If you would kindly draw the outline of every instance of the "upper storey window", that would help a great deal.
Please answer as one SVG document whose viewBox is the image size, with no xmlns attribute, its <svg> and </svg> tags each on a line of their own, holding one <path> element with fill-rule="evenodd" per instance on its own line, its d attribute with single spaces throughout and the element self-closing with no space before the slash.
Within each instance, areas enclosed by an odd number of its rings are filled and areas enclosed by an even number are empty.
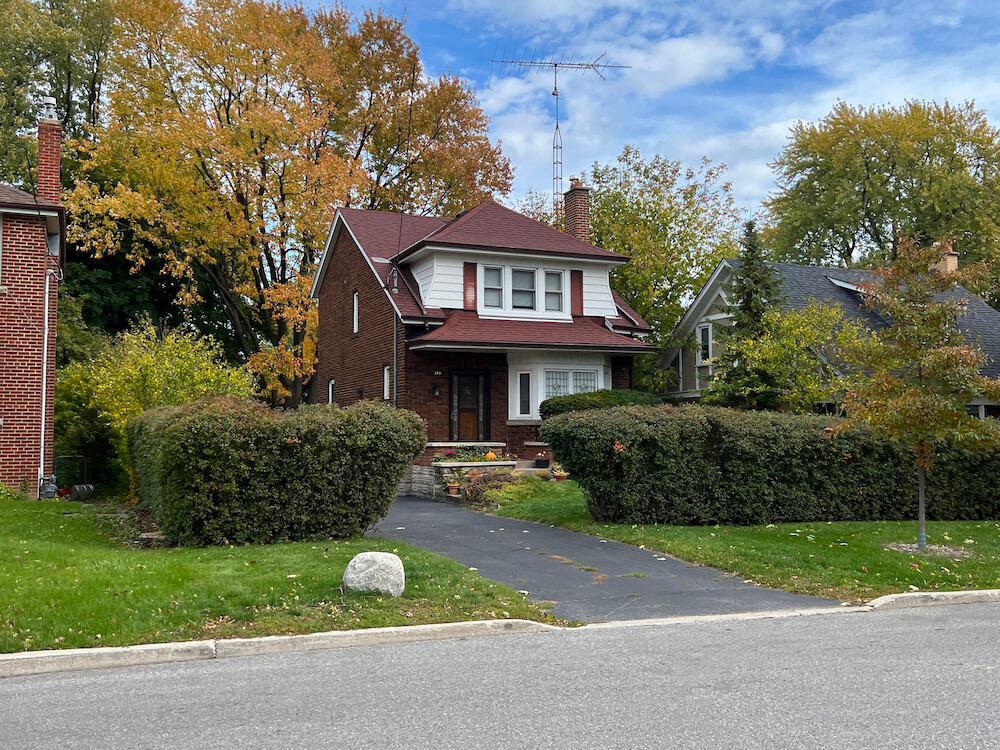
<svg viewBox="0 0 1000 750">
<path fill-rule="evenodd" d="M 503 307 L 503 267 L 490 267 L 488 266 L 484 268 L 484 294 L 483 303 L 484 307 L 498 309 Z"/>
<path fill-rule="evenodd" d="M 545 310 L 552 312 L 563 312 L 563 275 L 561 271 L 545 271 Z"/>
<path fill-rule="evenodd" d="M 530 269 L 512 269 L 512 309 L 535 310 L 535 271 Z"/>
</svg>

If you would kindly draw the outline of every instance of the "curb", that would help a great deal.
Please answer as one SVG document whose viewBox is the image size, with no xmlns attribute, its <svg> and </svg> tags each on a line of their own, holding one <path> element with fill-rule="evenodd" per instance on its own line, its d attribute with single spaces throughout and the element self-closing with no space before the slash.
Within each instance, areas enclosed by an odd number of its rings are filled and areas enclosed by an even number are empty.
<svg viewBox="0 0 1000 750">
<path fill-rule="evenodd" d="M 652 619 L 604 622 L 585 625 L 575 630 L 592 630 L 625 627 L 638 627 L 650 625 L 675 625 L 701 623 L 728 622 L 769 619 L 777 619 L 818 615 L 867 612 L 871 610 L 871 606 L 841 606 L 805 608 L 788 610 L 777 610 L 711 615 L 690 615 Z"/>
<path fill-rule="evenodd" d="M 303 635 L 149 644 L 135 646 L 61 649 L 0 655 L 0 679 L 59 672 L 122 667 L 255 655 L 286 653 L 348 647 L 488 636 L 492 635 L 562 631 L 562 627 L 526 620 L 513 619 L 463 622 L 367 629 L 352 631 L 335 631 Z"/>
<path fill-rule="evenodd" d="M 1000 589 L 991 589 L 987 590 L 979 590 L 944 592 L 911 592 L 887 595 L 875 599 L 868 603 L 868 607 L 874 610 L 897 609 L 903 608 L 977 603 L 1000 602 Z"/>
</svg>

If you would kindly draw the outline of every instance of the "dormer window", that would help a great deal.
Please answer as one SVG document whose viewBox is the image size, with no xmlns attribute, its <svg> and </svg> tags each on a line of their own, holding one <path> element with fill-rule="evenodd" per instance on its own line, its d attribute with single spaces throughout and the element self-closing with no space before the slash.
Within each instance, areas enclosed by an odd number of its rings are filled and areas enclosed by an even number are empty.
<svg viewBox="0 0 1000 750">
<path fill-rule="evenodd" d="M 545 311 L 563 312 L 563 286 L 562 279 L 563 275 L 561 271 L 545 271 Z"/>
<path fill-rule="evenodd" d="M 512 269 L 512 308 L 516 309 L 535 310 L 535 271 L 532 269 Z"/>
<path fill-rule="evenodd" d="M 503 307 L 503 268 L 486 266 L 484 269 L 484 294 L 483 305 L 487 308 L 496 308 L 498 309 Z"/>
</svg>

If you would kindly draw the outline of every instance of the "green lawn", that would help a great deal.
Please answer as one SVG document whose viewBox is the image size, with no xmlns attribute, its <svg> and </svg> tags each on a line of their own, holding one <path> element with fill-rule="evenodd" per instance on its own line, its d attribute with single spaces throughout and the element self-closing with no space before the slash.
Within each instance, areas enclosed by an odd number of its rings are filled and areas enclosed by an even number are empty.
<svg viewBox="0 0 1000 750">
<path fill-rule="evenodd" d="M 735 573 L 764 586 L 862 603 L 884 594 L 922 590 L 947 590 L 1000 588 L 1000 522 L 928 522 L 928 543 L 967 549 L 973 555 L 962 559 L 902 553 L 884 548 L 892 542 L 915 543 L 917 531 L 916 522 L 824 522 L 742 527 L 689 527 L 658 525 L 597 524 L 586 511 L 584 496 L 574 482 L 542 482 L 534 480 L 508 488 L 498 494 L 499 508 L 492 506 L 502 516 L 551 524 L 635 545 Z"/>
<path fill-rule="evenodd" d="M 122 528 L 97 519 L 93 509 L 77 503 L 12 500 L 0 497 L 0 652 L 275 634 L 511 617 L 551 621 L 544 612 L 508 587 L 486 580 L 459 564 L 401 543 L 375 538 L 242 547 L 137 549 L 123 541 Z M 341 591 L 342 574 L 352 555 L 369 550 L 398 552 L 408 575 L 406 593 L 399 599 Z"/>
</svg>

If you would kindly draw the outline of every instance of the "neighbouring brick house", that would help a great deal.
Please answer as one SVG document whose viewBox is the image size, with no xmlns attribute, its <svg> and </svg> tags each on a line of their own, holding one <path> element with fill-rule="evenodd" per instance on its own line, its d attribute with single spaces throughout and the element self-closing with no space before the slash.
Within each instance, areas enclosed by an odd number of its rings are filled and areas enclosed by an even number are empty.
<svg viewBox="0 0 1000 750">
<path fill-rule="evenodd" d="M 531 458 L 546 446 L 538 442 L 539 403 L 553 395 L 632 386 L 633 357 L 656 349 L 641 339 L 650 328 L 609 286 L 609 271 L 629 258 L 590 244 L 589 191 L 576 180 L 566 195 L 566 234 L 488 200 L 453 218 L 425 217 L 346 208 L 337 211 L 311 292 L 320 306 L 316 365 L 311 400 L 346 405 L 361 399 L 380 399 L 418 413 L 427 421 L 429 441 L 414 470 L 429 466 L 433 455 L 451 446 L 475 444 Z"/>
<path fill-rule="evenodd" d="M 37 497 L 41 478 L 53 472 L 53 408 L 55 381 L 55 357 L 57 286 L 65 240 L 65 211 L 59 204 L 61 126 L 55 115 L 53 99 L 45 99 L 45 113 L 38 123 L 38 196 L 0 184 L 0 485 Z"/>
</svg>

